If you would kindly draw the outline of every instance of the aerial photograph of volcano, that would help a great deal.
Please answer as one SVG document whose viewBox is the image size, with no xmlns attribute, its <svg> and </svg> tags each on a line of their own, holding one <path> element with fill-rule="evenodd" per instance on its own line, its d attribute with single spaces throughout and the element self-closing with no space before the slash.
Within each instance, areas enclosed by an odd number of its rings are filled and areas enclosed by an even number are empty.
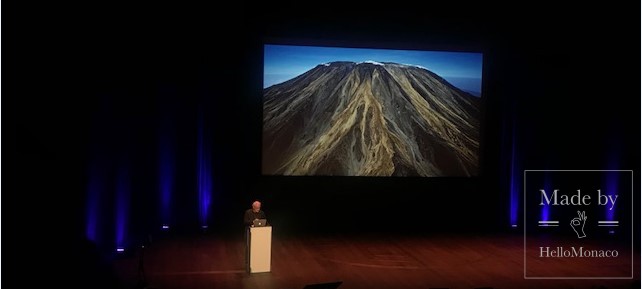
<svg viewBox="0 0 642 289">
<path fill-rule="evenodd" d="M 482 53 L 323 47 L 279 45 L 264 45 L 264 58 L 262 170 L 263 175 L 320 176 L 406 176 L 445 177 L 477 176 L 479 171 L 482 59 Z"/>
</svg>

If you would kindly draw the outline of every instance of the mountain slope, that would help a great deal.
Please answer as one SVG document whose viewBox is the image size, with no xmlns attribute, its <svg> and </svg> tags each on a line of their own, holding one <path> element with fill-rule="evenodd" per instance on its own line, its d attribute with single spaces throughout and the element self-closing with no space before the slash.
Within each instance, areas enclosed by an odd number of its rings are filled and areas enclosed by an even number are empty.
<svg viewBox="0 0 642 289">
<path fill-rule="evenodd" d="M 454 87 L 435 74 L 423 68 L 393 63 L 361 62 L 334 62 L 320 65 L 288 81 L 264 89 L 263 174 L 306 175 L 408 176 L 469 176 L 478 174 L 479 124 L 479 99 Z"/>
</svg>

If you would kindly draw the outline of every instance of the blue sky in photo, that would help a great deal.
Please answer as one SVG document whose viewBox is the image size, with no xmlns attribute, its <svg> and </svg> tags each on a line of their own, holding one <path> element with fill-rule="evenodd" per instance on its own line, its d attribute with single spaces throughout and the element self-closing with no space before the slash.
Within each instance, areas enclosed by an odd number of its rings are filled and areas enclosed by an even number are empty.
<svg viewBox="0 0 642 289">
<path fill-rule="evenodd" d="M 361 62 L 366 61 L 389 62 L 422 66 L 444 78 L 453 85 L 480 97 L 481 91 L 482 67 L 483 58 L 482 53 L 403 50 L 322 47 L 308 46 L 276 45 L 264 45 L 264 88 L 286 81 L 306 72 L 319 64 L 336 61 L 346 61 Z"/>
</svg>

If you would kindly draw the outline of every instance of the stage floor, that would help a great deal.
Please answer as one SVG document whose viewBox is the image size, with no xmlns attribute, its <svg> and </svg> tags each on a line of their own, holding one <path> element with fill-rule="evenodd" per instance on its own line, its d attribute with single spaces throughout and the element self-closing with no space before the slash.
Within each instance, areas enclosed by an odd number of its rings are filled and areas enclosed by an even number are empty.
<svg viewBox="0 0 642 289">
<path fill-rule="evenodd" d="M 639 288 L 639 258 L 635 258 L 634 269 L 636 278 L 632 280 L 584 280 L 580 279 L 562 280 L 524 280 L 524 245 L 522 235 L 467 236 L 447 235 L 425 236 L 395 236 L 367 235 L 351 236 L 339 235 L 333 236 L 273 237 L 272 273 L 247 274 L 244 269 L 244 241 L 242 236 L 222 237 L 210 234 L 188 236 L 167 236 L 156 240 L 134 256 L 118 258 L 113 261 L 114 270 L 123 288 L 134 288 L 143 277 L 139 272 L 142 255 L 144 276 L 149 288 L 233 288 L 300 289 L 310 284 L 342 282 L 338 289 L 367 288 L 423 288 L 592 288 Z M 550 270 L 568 270 L 561 266 Z"/>
</svg>

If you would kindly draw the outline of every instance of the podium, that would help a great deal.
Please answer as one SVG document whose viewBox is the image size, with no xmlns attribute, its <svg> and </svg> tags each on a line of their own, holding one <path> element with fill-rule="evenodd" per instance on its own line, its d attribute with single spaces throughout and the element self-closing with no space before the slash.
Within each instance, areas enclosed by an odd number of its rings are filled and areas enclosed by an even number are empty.
<svg viewBox="0 0 642 289">
<path fill-rule="evenodd" d="M 247 245 L 246 243 L 247 251 L 247 269 L 249 273 L 271 272 L 271 244 L 272 226 L 267 226 L 265 227 L 249 227 L 247 233 Z"/>
</svg>

